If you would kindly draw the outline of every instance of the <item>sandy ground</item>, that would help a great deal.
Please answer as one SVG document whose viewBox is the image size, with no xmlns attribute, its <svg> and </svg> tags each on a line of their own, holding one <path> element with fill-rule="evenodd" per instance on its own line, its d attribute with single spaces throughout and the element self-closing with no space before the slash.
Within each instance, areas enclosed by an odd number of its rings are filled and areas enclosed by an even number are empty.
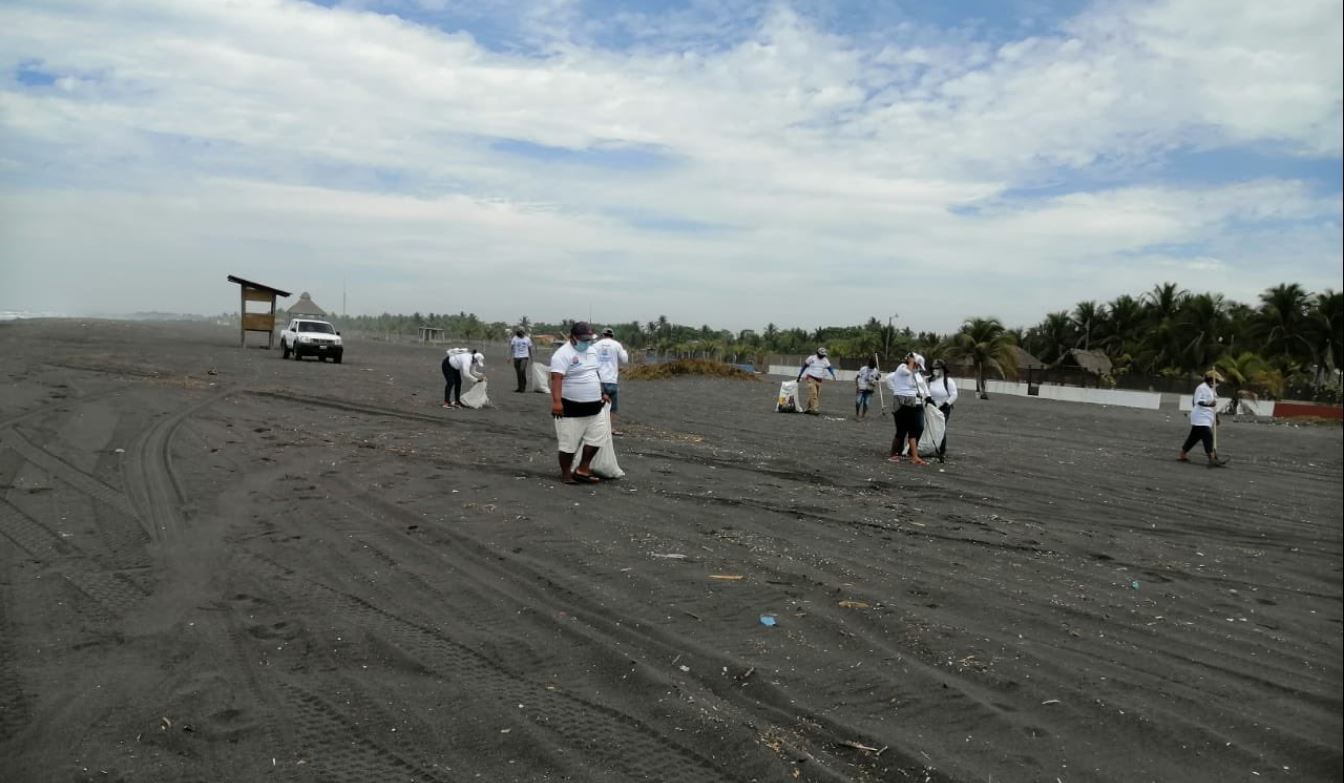
<svg viewBox="0 0 1344 783">
<path fill-rule="evenodd" d="M 590 487 L 559 484 L 545 396 L 511 393 L 511 372 L 495 354 L 492 410 L 442 411 L 437 349 L 350 340 L 345 364 L 282 361 L 278 351 L 239 348 L 229 328 L 48 320 L 0 324 L 0 780 L 591 781 L 1116 781 L 1339 780 L 1341 776 L 1341 428 L 1228 422 L 1220 439 L 1233 464 L 1221 472 L 1172 460 L 1187 427 L 1185 415 L 1012 398 L 963 399 L 951 421 L 949 463 L 922 468 L 884 463 L 891 420 L 852 421 L 847 386 L 829 385 L 823 418 L 772 413 L 776 383 L 697 379 L 623 384 L 627 437 L 616 440 L 626 479 Z"/>
</svg>

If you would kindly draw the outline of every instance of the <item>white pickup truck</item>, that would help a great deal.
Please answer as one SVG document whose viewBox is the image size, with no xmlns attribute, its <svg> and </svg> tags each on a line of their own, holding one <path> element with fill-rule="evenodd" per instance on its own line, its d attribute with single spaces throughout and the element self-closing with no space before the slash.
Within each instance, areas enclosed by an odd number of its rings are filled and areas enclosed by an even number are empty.
<svg viewBox="0 0 1344 783">
<path fill-rule="evenodd" d="M 282 358 L 301 359 L 305 356 L 315 356 L 321 361 L 329 358 L 335 363 L 341 363 L 343 356 L 343 346 L 340 334 L 330 323 L 321 320 L 293 318 L 280 334 Z"/>
</svg>

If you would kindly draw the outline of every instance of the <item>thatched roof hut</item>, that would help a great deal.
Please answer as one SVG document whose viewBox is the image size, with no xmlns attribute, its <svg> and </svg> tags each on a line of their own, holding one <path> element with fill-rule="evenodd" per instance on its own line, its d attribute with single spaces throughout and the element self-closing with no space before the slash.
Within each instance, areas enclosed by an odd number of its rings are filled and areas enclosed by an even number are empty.
<svg viewBox="0 0 1344 783">
<path fill-rule="evenodd" d="M 1068 349 L 1053 366 L 1063 369 L 1079 369 L 1098 378 L 1111 374 L 1113 367 L 1111 360 L 1104 352 L 1096 350 Z"/>
<path fill-rule="evenodd" d="M 299 300 L 292 306 L 288 309 L 287 313 L 290 318 L 303 317 L 323 318 L 327 316 L 327 312 L 317 305 L 311 298 L 307 291 L 301 293 Z"/>
</svg>

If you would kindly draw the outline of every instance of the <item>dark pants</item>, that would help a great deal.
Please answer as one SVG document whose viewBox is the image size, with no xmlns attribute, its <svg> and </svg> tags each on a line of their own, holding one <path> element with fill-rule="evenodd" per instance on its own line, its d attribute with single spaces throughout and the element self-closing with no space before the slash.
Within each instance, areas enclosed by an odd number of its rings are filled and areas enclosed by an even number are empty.
<svg viewBox="0 0 1344 783">
<path fill-rule="evenodd" d="M 529 359 L 525 358 L 514 358 L 513 363 L 516 375 L 517 383 L 517 391 L 521 392 L 526 391 L 527 381 L 526 372 Z"/>
<path fill-rule="evenodd" d="M 945 456 L 946 452 L 947 435 L 946 422 L 950 422 L 953 406 L 949 404 L 945 404 L 938 409 L 944 414 L 945 420 L 945 425 L 944 434 L 938 448 L 938 455 L 941 457 Z"/>
<path fill-rule="evenodd" d="M 444 403 L 460 402 L 462 383 L 462 376 L 460 371 L 451 366 L 448 359 L 444 359 L 441 367 L 445 380 Z"/>
<path fill-rule="evenodd" d="M 1202 441 L 1205 453 L 1212 454 L 1213 450 L 1213 432 L 1211 427 L 1200 425 L 1191 427 L 1190 432 L 1181 450 L 1183 453 L 1189 452 L 1196 442 Z"/>
<path fill-rule="evenodd" d="M 894 414 L 896 434 L 892 447 L 892 455 L 900 455 L 908 439 L 913 438 L 917 440 L 924 433 L 923 405 L 907 406 L 898 404 Z"/>
</svg>

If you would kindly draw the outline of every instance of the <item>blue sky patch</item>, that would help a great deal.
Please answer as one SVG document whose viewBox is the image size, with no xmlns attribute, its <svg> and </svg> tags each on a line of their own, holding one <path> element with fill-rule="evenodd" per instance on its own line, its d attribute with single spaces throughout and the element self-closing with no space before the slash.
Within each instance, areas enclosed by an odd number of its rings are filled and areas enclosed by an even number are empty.
<svg viewBox="0 0 1344 783">
<path fill-rule="evenodd" d="M 545 145 L 518 139 L 500 139 L 491 143 L 493 150 L 543 163 L 566 164 L 588 166 L 621 171 L 648 171 L 666 168 L 674 164 L 674 157 L 657 148 L 645 146 L 625 145 L 615 145 L 575 149 Z"/>
<path fill-rule="evenodd" d="M 15 79 L 20 84 L 30 87 L 48 87 L 55 83 L 60 75 L 43 69 L 41 60 L 32 60 L 20 63 L 14 70 Z"/>
</svg>

